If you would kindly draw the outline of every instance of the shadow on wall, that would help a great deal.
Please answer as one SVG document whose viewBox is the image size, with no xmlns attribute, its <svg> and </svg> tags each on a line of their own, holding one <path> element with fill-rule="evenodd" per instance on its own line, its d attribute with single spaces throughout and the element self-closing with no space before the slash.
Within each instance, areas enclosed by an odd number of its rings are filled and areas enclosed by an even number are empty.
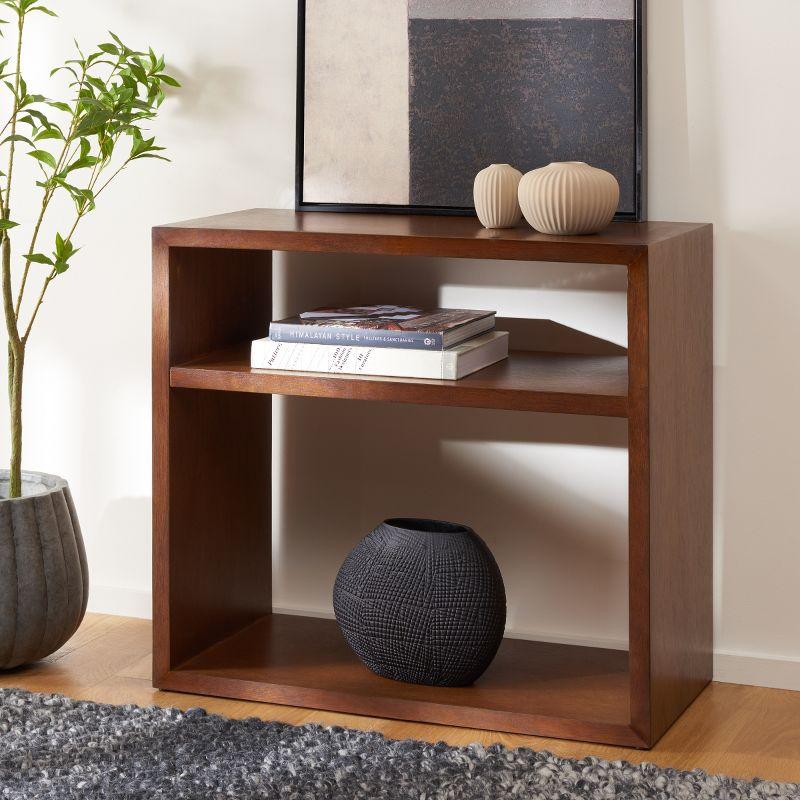
<svg viewBox="0 0 800 800">
<path fill-rule="evenodd" d="M 124 586 L 147 591 L 149 582 L 149 559 L 143 562 L 147 565 L 145 574 L 132 576 L 129 571 L 132 565 L 143 565 L 142 552 L 150 553 L 152 522 L 152 502 L 150 497 L 123 497 L 110 502 L 103 511 L 96 529 L 92 531 L 92 555 L 105 566 L 104 584 Z M 119 572 L 113 576 L 108 575 L 110 565 L 115 565 Z"/>
<path fill-rule="evenodd" d="M 276 507 L 274 602 L 279 607 L 328 612 L 334 576 L 347 552 L 383 518 L 416 515 L 468 523 L 489 543 L 503 572 L 509 596 L 509 630 L 515 633 L 625 643 L 627 636 L 627 425 L 625 420 L 498 411 L 282 397 L 276 404 L 280 445 L 275 466 L 282 476 Z M 517 283 L 536 288 L 566 284 L 616 292 L 620 281 L 600 267 L 595 277 L 587 266 L 512 264 L 504 271 L 476 262 L 457 263 L 426 260 L 340 256 L 311 257 L 285 255 L 282 263 L 292 268 L 278 271 L 276 315 L 328 303 L 371 302 L 385 297 L 432 306 L 439 304 L 441 288 L 449 279 L 490 287 Z M 619 347 L 549 321 L 505 319 L 502 326 L 514 329 L 514 346 L 582 352 L 625 352 Z M 488 290 L 484 301 L 494 303 Z"/>
<path fill-rule="evenodd" d="M 196 60 L 185 70 L 169 65 L 170 72 L 181 84 L 181 90 L 166 89 L 176 106 L 176 115 L 191 119 L 193 124 L 218 127 L 226 117 L 249 102 L 249 77 L 246 69 L 228 64 L 211 63 Z"/>
<path fill-rule="evenodd" d="M 430 517 L 469 524 L 484 538 L 496 556 L 508 587 L 509 629 L 517 633 L 536 633 L 624 641 L 627 635 L 627 517 L 617 484 L 625 484 L 627 461 L 625 420 L 564 419 L 554 415 L 291 398 L 283 401 L 283 454 L 278 467 L 285 475 L 279 500 L 281 541 L 276 557 L 275 602 L 278 606 L 328 609 L 335 574 L 348 551 L 382 519 L 394 516 Z"/>
<path fill-rule="evenodd" d="M 626 274 L 624 269 L 616 266 L 576 264 L 536 263 L 517 261 L 488 262 L 472 260 L 438 259 L 340 254 L 321 254 L 281 253 L 276 261 L 284 278 L 276 293 L 276 314 L 288 315 L 315 305 L 334 304 L 373 303 L 388 295 L 392 296 L 392 302 L 407 302 L 434 308 L 440 301 L 441 287 L 447 284 L 486 288 L 604 293 L 612 296 L 626 293 Z M 541 313 L 530 313 L 530 317 L 542 317 Z M 487 295 L 483 302 L 492 303 L 491 297 Z"/>
<path fill-rule="evenodd" d="M 798 229 L 778 219 L 767 235 L 728 231 L 718 247 L 717 261 L 724 269 L 724 330 L 725 347 L 722 364 L 716 367 L 717 408 L 715 421 L 717 452 L 715 499 L 719 512 L 717 548 L 718 570 L 718 604 L 725 612 L 717 622 L 716 637 L 722 648 L 739 649 L 743 640 L 756 652 L 780 652 L 796 657 L 800 652 L 800 616 L 794 611 L 797 602 L 780 605 L 790 613 L 783 615 L 765 614 L 765 601 L 754 602 L 752 592 L 742 592 L 743 585 L 796 587 L 800 550 L 796 496 L 800 446 L 800 427 L 794 422 L 800 402 L 800 371 L 797 367 L 797 343 L 800 338 L 800 317 L 795 304 L 800 281 L 797 271 L 798 249 L 793 243 Z M 796 588 L 789 593 L 796 600 Z"/>
</svg>

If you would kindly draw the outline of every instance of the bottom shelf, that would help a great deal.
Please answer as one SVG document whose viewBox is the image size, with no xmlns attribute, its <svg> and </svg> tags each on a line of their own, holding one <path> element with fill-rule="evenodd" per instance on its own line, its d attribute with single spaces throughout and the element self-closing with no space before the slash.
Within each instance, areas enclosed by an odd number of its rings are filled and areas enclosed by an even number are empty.
<svg viewBox="0 0 800 800">
<path fill-rule="evenodd" d="M 543 736 L 594 741 L 638 747 L 646 745 L 630 727 L 628 652 L 505 638 L 492 665 L 474 686 L 453 688 L 422 686 L 402 683 L 378 677 L 365 668 L 348 647 L 334 620 L 274 614 L 262 617 L 248 627 L 223 640 L 161 677 L 157 682 L 158 688 L 366 715 Z"/>
</svg>

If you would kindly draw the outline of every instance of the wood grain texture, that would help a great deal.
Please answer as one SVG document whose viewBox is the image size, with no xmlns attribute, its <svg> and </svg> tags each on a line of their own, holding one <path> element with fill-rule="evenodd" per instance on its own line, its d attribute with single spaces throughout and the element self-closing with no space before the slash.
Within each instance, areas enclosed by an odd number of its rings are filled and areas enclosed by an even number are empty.
<svg viewBox="0 0 800 800">
<path fill-rule="evenodd" d="M 650 667 L 650 460 L 649 427 L 649 289 L 646 257 L 640 256 L 628 267 L 629 414 L 628 418 L 629 492 L 628 526 L 629 530 L 629 640 L 631 695 L 631 724 L 642 738 L 649 741 L 651 736 Z"/>
<path fill-rule="evenodd" d="M 508 359 L 457 381 L 300 373 L 250 368 L 249 342 L 172 368 L 170 378 L 173 387 L 396 402 L 625 417 L 627 410 L 627 359 L 623 356 L 592 356 L 514 351 Z"/>
<path fill-rule="evenodd" d="M 641 746 L 642 742 L 629 730 L 627 658 L 626 652 L 505 639 L 488 671 L 472 686 L 447 688 L 416 685 L 382 678 L 369 671 L 351 651 L 334 620 L 271 614 L 187 661 L 161 679 L 165 688 L 379 716 L 453 724 Z"/>
<path fill-rule="evenodd" d="M 154 672 L 157 680 L 174 664 L 266 613 L 271 609 L 270 480 L 270 396 L 181 391 L 169 387 L 169 365 L 218 346 L 258 335 L 271 311 L 270 254 L 256 252 L 166 248 L 156 235 L 154 244 L 153 417 L 153 566 L 155 631 Z"/>
<path fill-rule="evenodd" d="M 705 226 L 699 224 L 670 222 L 614 223 L 604 232 L 591 236 L 557 237 L 540 234 L 525 226 L 504 230 L 486 230 L 475 218 L 304 212 L 264 209 L 243 211 L 156 227 L 156 234 L 162 242 L 171 246 L 252 249 L 313 252 L 336 252 L 590 263 L 628 264 L 651 245 Z"/>
<path fill-rule="evenodd" d="M 541 733 L 648 747 L 656 742 L 711 678 L 712 269 L 711 226 L 680 223 L 619 223 L 596 237 L 545 237 L 527 230 L 485 231 L 474 219 L 319 214 L 256 210 L 159 228 L 154 231 L 154 673 L 157 686 L 351 711 Z M 269 402 L 272 393 L 628 417 L 630 450 L 629 590 L 630 650 L 624 675 L 624 703 L 602 669 L 592 674 L 590 697 L 582 696 L 578 683 L 569 680 L 553 694 L 557 672 L 536 672 L 559 663 L 569 678 L 575 650 L 560 663 L 544 644 L 507 645 L 509 680 L 486 700 L 477 687 L 467 687 L 456 704 L 446 689 L 427 689 L 429 695 L 387 696 L 370 683 L 354 680 L 354 667 L 316 662 L 318 640 L 331 636 L 329 624 L 271 621 L 269 579 Z M 457 382 L 283 373 L 250 369 L 243 342 L 262 336 L 271 316 L 269 252 L 270 248 L 320 252 L 342 252 L 619 263 L 628 265 L 629 355 L 587 356 L 524 352 Z"/>
<path fill-rule="evenodd" d="M 650 751 L 605 745 L 494 732 L 489 730 L 404 721 L 157 690 L 151 684 L 151 623 L 144 620 L 88 614 L 77 634 L 63 648 L 39 663 L 0 674 L 0 686 L 63 694 L 79 699 L 118 704 L 188 708 L 199 707 L 235 719 L 253 717 L 299 725 L 311 723 L 342 726 L 379 732 L 393 739 L 415 739 L 461 746 L 474 742 L 546 750 L 562 757 L 582 758 L 589 755 L 612 760 L 622 759 L 636 763 L 644 761 L 685 770 L 702 769 L 713 774 L 725 774 L 749 780 L 756 775 L 768 780 L 800 782 L 800 692 L 716 683 L 711 683 Z"/>
<path fill-rule="evenodd" d="M 650 617 L 651 741 L 657 740 L 711 679 L 713 671 L 713 523 L 712 519 L 713 433 L 713 298 L 712 237 L 709 228 L 654 245 L 648 250 L 649 316 L 650 564 Z"/>
<path fill-rule="evenodd" d="M 629 436 L 630 502 L 629 515 L 630 629 L 632 725 L 649 743 L 655 743 L 708 683 L 713 674 L 712 519 L 713 431 L 712 231 L 706 227 L 654 245 L 629 267 Z"/>
</svg>

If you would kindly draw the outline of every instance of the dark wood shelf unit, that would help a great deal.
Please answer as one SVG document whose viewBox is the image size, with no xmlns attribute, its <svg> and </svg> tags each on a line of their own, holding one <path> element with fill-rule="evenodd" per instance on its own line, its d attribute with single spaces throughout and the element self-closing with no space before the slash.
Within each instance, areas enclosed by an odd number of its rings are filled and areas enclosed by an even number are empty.
<svg viewBox="0 0 800 800">
<path fill-rule="evenodd" d="M 252 210 L 153 229 L 154 684 L 160 688 L 407 719 L 645 747 L 653 745 L 710 680 L 712 661 L 711 527 L 712 429 L 712 230 L 710 225 L 682 223 L 616 223 L 596 237 L 547 237 L 525 228 L 487 232 L 475 219 Z M 506 639 L 493 665 L 474 686 L 456 689 L 412 686 L 375 677 L 351 654 L 333 621 L 271 614 L 270 406 L 272 394 L 626 417 L 629 431 L 629 652 Z M 277 250 L 626 265 L 628 277 L 628 355 L 594 356 L 517 351 L 507 360 L 457 382 L 283 373 L 249 368 L 248 341 L 263 336 L 272 313 L 271 251 Z"/>
</svg>

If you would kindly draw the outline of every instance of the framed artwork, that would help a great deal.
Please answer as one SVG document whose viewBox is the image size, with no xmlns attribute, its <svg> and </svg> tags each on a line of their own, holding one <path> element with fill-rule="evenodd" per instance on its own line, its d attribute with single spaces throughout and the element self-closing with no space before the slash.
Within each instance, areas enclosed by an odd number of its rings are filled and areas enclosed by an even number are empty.
<svg viewBox="0 0 800 800">
<path fill-rule="evenodd" d="M 297 210 L 459 214 L 474 214 L 472 190 L 476 172 L 493 163 L 509 163 L 523 172 L 557 161 L 583 161 L 612 172 L 621 185 L 618 219 L 643 219 L 645 212 L 645 139 L 644 84 L 645 0 L 299 0 L 296 193 Z"/>
</svg>

